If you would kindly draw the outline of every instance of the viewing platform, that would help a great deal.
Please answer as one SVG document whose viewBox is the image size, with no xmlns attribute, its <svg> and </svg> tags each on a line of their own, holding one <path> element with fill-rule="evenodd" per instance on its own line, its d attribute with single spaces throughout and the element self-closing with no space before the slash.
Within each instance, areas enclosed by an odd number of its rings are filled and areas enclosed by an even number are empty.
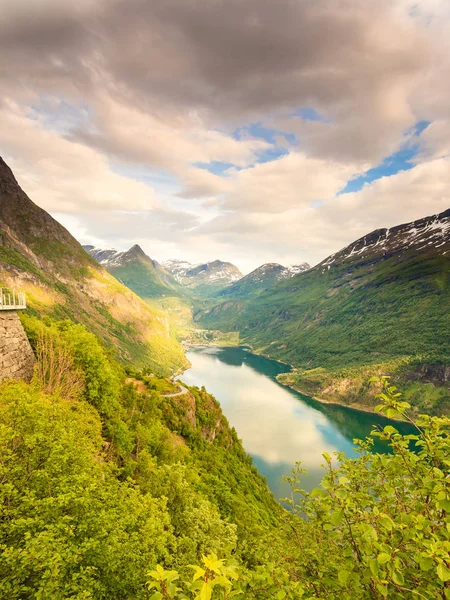
<svg viewBox="0 0 450 600">
<path fill-rule="evenodd" d="M 21 310 L 26 309 L 26 299 L 25 292 L 21 291 L 11 291 L 0 287 L 0 311 L 17 310 Z"/>
</svg>

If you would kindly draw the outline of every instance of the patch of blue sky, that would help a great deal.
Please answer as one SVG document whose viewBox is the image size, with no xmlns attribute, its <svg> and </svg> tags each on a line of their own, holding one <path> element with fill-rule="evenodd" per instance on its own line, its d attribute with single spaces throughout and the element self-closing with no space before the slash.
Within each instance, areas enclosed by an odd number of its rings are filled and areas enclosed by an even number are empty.
<svg viewBox="0 0 450 600">
<path fill-rule="evenodd" d="M 85 103 L 74 105 L 68 102 L 63 97 L 59 98 L 39 96 L 39 101 L 34 103 L 29 107 L 28 116 L 31 119 L 41 121 L 46 129 L 64 134 L 69 132 L 74 129 L 88 126 L 91 130 L 93 121 L 91 108 Z"/>
<path fill-rule="evenodd" d="M 327 123 L 331 122 L 323 115 L 322 115 L 312 107 L 300 107 L 291 112 L 289 116 L 292 117 L 299 117 L 306 121 L 318 121 Z"/>
<path fill-rule="evenodd" d="M 387 157 L 378 165 L 362 174 L 349 181 L 343 189 L 337 195 L 356 192 L 362 189 L 366 183 L 370 183 L 380 178 L 394 175 L 401 171 L 411 170 L 415 165 L 414 160 L 419 150 L 419 142 L 413 142 L 414 138 L 418 138 L 423 131 L 427 128 L 430 123 L 429 121 L 420 121 L 414 125 L 414 127 L 406 133 L 408 140 L 398 151 Z"/>
<path fill-rule="evenodd" d="M 238 140 L 247 139 L 250 137 L 258 138 L 276 146 L 281 136 L 284 138 L 290 143 L 295 143 L 295 135 L 287 133 L 283 131 L 263 126 L 261 122 L 257 122 L 237 129 L 231 135 Z"/>
<path fill-rule="evenodd" d="M 193 166 L 210 172 L 211 173 L 220 176 L 226 175 L 226 171 L 233 168 L 239 170 L 241 167 L 237 167 L 231 163 L 224 162 L 220 161 L 214 161 L 210 162 L 197 162 L 193 163 Z"/>
<path fill-rule="evenodd" d="M 256 164 L 270 162 L 290 153 L 287 147 L 295 142 L 295 136 L 276 129 L 269 128 L 264 126 L 260 123 L 255 123 L 236 129 L 232 134 L 233 138 L 237 140 L 243 140 L 251 138 L 261 139 L 267 142 L 270 146 L 264 149 L 257 151 L 254 163 L 246 166 L 250 167 Z M 213 161 L 211 162 L 196 162 L 192 166 L 202 169 L 219 176 L 227 176 L 228 169 L 241 170 L 244 168 L 230 163 L 219 161 Z"/>
<path fill-rule="evenodd" d="M 289 149 L 285 147 L 281 146 L 274 146 L 265 150 L 257 152 L 257 163 L 263 163 L 270 162 L 276 160 L 281 157 L 289 154 Z"/>
<path fill-rule="evenodd" d="M 179 189 L 179 183 L 176 178 L 165 171 L 161 169 L 150 168 L 146 166 L 134 165 L 114 160 L 109 163 L 111 171 L 118 175 L 147 185 L 157 191 L 168 193 L 176 193 Z"/>
</svg>

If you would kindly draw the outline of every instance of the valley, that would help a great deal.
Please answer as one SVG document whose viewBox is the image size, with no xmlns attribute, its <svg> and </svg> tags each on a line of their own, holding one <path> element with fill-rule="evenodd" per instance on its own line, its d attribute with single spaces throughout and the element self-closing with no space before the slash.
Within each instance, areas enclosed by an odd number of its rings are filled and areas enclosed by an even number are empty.
<svg viewBox="0 0 450 600">
<path fill-rule="evenodd" d="M 348 549 L 336 558 L 339 567 L 356 543 L 364 547 L 368 504 L 374 503 L 400 520 L 407 501 L 417 513 L 423 498 L 414 478 L 419 469 L 437 490 L 442 476 L 438 468 L 430 475 L 430 461 L 440 465 L 445 419 L 426 416 L 419 430 L 410 419 L 421 410 L 431 415 L 448 412 L 447 250 L 448 212 L 388 232 L 376 232 L 313 268 L 303 263 L 289 268 L 271 262 L 244 276 L 230 263 L 217 260 L 196 266 L 174 261 L 161 265 L 136 245 L 123 252 L 81 246 L 70 233 L 26 196 L 5 163 L 0 161 L 0 286 L 25 290 L 28 303 L 20 320 L 25 343 L 37 360 L 31 382 L 0 381 L 0 442 L 2 446 L 2 502 L 7 527 L 0 527 L 0 542 L 7 551 L 0 558 L 0 593 L 15 600 L 37 593 L 41 598 L 146 598 L 151 576 L 164 592 L 167 578 L 182 576 L 184 589 L 190 590 L 192 576 L 184 575 L 187 564 L 237 564 L 238 596 L 266 600 L 268 580 L 275 597 L 301 597 L 323 584 L 309 566 L 324 551 L 328 559 L 335 547 L 333 533 L 343 520 L 342 497 L 360 524 L 357 537 L 338 531 Z M 386 548 L 392 537 L 391 516 L 373 522 Z M 448 507 L 441 493 L 433 499 L 436 531 L 443 531 L 441 506 Z M 390 486 L 399 489 L 399 479 L 405 482 L 401 501 L 391 504 Z M 398 380 L 406 403 L 382 376 L 390 373 Z M 372 413 L 380 391 L 384 402 Z M 414 477 L 405 479 L 404 462 Z M 235 584 L 221 579 L 229 592 Z M 328 491 L 338 499 L 328 505 Z M 440 588 L 434 577 L 427 585 Z"/>
<path fill-rule="evenodd" d="M 0 25 L 0 600 L 450 600 L 450 5 L 449 1 L 205 0 L 3 0 Z"/>
</svg>

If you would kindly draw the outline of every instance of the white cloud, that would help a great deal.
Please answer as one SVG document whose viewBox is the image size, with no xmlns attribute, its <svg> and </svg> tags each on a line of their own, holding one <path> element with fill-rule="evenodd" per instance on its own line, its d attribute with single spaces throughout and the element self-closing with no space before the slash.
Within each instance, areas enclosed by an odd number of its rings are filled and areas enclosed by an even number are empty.
<svg viewBox="0 0 450 600">
<path fill-rule="evenodd" d="M 112 171 L 105 156 L 81 144 L 68 141 L 53 131 L 46 130 L 39 121 L 29 119 L 15 103 L 9 103 L 0 110 L 0 119 L 2 123 L 0 130 L 0 144 L 10 161 L 16 176 L 24 189 L 37 204 L 50 211 L 73 213 L 127 209 L 148 210 L 161 206 L 154 192 L 149 186 L 120 176 Z"/>
<path fill-rule="evenodd" d="M 273 161 L 256 165 L 252 168 L 236 172 L 232 178 L 232 187 L 224 203 L 224 208 L 235 210 L 239 212 L 268 213 L 278 213 L 287 211 L 297 207 L 304 207 L 316 201 L 322 201 L 331 198 L 343 188 L 348 180 L 358 172 L 355 164 L 344 164 L 309 157 L 299 152 L 293 152 Z"/>
</svg>

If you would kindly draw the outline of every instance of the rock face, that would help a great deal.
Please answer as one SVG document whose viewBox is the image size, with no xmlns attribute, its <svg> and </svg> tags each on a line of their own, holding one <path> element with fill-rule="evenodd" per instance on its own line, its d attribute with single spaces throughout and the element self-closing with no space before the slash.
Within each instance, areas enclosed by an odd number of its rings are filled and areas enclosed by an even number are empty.
<svg viewBox="0 0 450 600">
<path fill-rule="evenodd" d="M 22 379 L 26 381 L 30 381 L 32 376 L 35 362 L 35 358 L 27 337 L 16 311 L 2 311 L 0 314 L 0 381 L 3 379 Z"/>
</svg>

